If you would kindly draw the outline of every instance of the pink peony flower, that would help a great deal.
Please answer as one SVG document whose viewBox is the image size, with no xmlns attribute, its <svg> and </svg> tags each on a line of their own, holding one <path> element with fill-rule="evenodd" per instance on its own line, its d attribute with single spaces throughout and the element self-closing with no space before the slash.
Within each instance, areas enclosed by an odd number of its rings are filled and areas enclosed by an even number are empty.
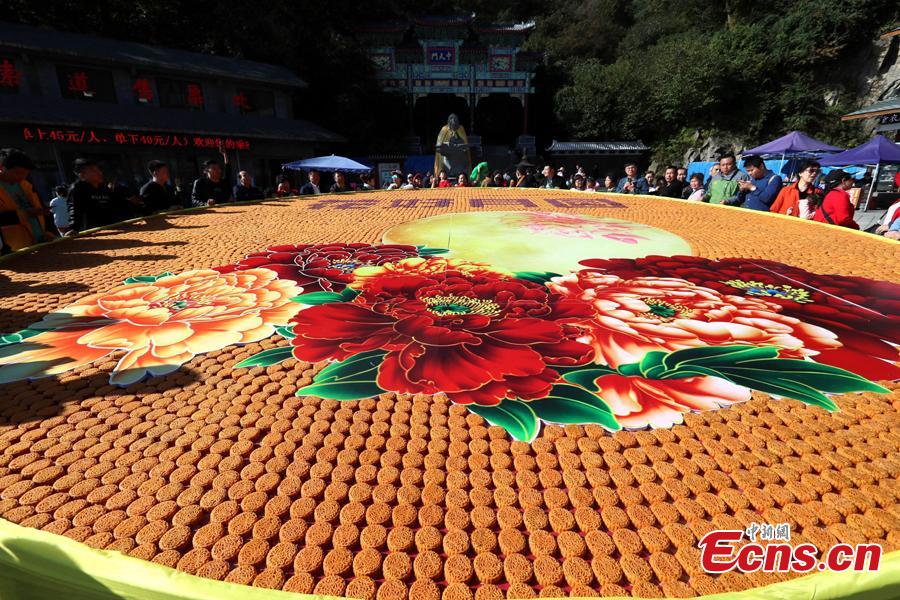
<svg viewBox="0 0 900 600">
<path fill-rule="evenodd" d="M 780 356 L 788 358 L 802 358 L 842 346 L 835 334 L 828 330 L 782 314 L 780 305 L 757 298 L 728 295 L 676 278 L 640 277 L 629 279 L 587 269 L 567 276 L 554 278 L 548 285 L 552 291 L 567 297 L 575 297 L 594 306 L 594 317 L 584 324 L 587 334 L 578 340 L 589 344 L 595 349 L 595 362 L 613 367 L 638 362 L 650 351 L 673 351 L 694 347 L 732 345 L 773 346 L 780 348 Z"/>
<path fill-rule="evenodd" d="M 712 410 L 723 406 L 750 400 L 750 390 L 720 378 L 712 377 L 691 377 L 679 379 L 655 380 L 611 374 L 599 377 L 596 382 L 600 389 L 599 394 L 611 409 L 621 427 L 631 429 L 649 426 L 656 428 L 667 428 L 683 422 L 683 414 L 689 411 Z"/>
</svg>

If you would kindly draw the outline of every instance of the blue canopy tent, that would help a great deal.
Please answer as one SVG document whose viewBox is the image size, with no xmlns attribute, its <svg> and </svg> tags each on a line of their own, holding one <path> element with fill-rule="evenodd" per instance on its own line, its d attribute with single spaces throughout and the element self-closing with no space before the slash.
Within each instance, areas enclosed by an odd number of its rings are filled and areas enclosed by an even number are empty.
<svg viewBox="0 0 900 600">
<path fill-rule="evenodd" d="M 338 172 L 362 174 L 370 172 L 372 168 L 360 163 L 345 157 L 331 155 L 301 160 L 283 164 L 281 168 L 285 169 L 307 171 L 313 170 L 327 172 Z"/>
<path fill-rule="evenodd" d="M 870 166 L 875 168 L 874 174 L 864 209 L 868 210 L 873 192 L 878 179 L 881 164 L 887 163 L 892 164 L 900 164 L 900 146 L 881 135 L 877 135 L 871 140 L 859 146 L 825 158 L 820 161 L 823 166 Z"/>
</svg>

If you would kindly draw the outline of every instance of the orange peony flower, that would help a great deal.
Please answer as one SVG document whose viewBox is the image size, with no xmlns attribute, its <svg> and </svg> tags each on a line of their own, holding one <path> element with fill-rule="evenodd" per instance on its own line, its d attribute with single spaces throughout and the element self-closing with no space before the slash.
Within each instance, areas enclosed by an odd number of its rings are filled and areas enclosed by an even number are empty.
<svg viewBox="0 0 900 600">
<path fill-rule="evenodd" d="M 195 270 L 161 277 L 153 282 L 137 282 L 120 285 L 105 293 L 93 294 L 78 301 L 58 313 L 52 313 L 30 328 L 45 331 L 15 345 L 0 349 L 0 383 L 50 376 L 93 362 L 118 350 L 126 351 L 114 369 L 110 379 L 111 383 L 124 386 L 139 381 L 147 375 L 163 375 L 174 371 L 195 356 L 231 345 L 254 342 L 273 335 L 276 326 L 286 325 L 303 306 L 289 299 L 303 291 L 293 281 L 277 279 L 275 271 L 258 268 L 223 274 L 212 270 Z"/>
<path fill-rule="evenodd" d="M 655 380 L 611 374 L 599 377 L 595 382 L 601 389 L 597 392 L 609 406 L 621 427 L 633 429 L 649 426 L 656 428 L 667 428 L 683 422 L 683 414 L 690 411 L 712 410 L 724 406 L 749 400 L 751 393 L 749 389 L 717 377 L 693 377 L 664 380 Z"/>
<path fill-rule="evenodd" d="M 593 306 L 596 315 L 586 324 L 586 336 L 578 340 L 595 348 L 595 362 L 613 367 L 638 362 L 650 351 L 673 351 L 694 347 L 732 345 L 773 346 L 780 349 L 779 355 L 786 358 L 802 358 L 842 346 L 836 335 L 830 331 L 783 314 L 779 305 L 759 298 L 728 295 L 676 278 L 640 277 L 626 280 L 616 276 L 590 270 L 583 270 L 571 275 L 555 278 L 547 284 L 551 290 L 568 297 L 576 297 Z"/>
</svg>

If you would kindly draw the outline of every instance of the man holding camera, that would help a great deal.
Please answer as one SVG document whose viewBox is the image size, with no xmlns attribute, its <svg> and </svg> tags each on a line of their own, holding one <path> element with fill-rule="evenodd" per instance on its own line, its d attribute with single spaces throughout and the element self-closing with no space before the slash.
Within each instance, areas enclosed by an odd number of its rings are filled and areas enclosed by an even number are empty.
<svg viewBox="0 0 900 600">
<path fill-rule="evenodd" d="M 649 194 L 649 188 L 647 180 L 637 176 L 637 165 L 634 163 L 626 163 L 625 168 L 626 176 L 620 179 L 616 188 L 616 193 L 637 194 Z"/>
</svg>

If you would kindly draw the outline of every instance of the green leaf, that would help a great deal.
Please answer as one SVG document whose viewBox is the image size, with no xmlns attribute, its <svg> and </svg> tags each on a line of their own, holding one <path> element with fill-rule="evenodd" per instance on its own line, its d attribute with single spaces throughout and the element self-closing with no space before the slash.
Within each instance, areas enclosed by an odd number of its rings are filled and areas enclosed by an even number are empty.
<svg viewBox="0 0 900 600">
<path fill-rule="evenodd" d="M 663 361 L 668 354 L 661 351 L 651 351 L 646 353 L 638 364 L 638 369 L 642 376 L 646 378 L 656 378 L 656 375 L 665 371 L 665 367 Z"/>
<path fill-rule="evenodd" d="M 716 370 L 727 374 L 732 373 L 752 377 L 773 378 L 801 383 L 821 391 L 831 393 L 842 393 L 862 391 L 869 391 L 881 393 L 888 393 L 887 389 L 852 372 L 830 365 L 809 360 L 789 359 L 763 359 L 743 361 L 734 366 L 723 367 Z"/>
<path fill-rule="evenodd" d="M 662 373 L 658 376 L 651 377 L 649 374 L 645 378 L 666 379 L 675 379 L 702 376 L 724 377 L 720 371 L 710 368 L 691 365 L 693 366 L 687 366 L 677 370 Z"/>
<path fill-rule="evenodd" d="M 422 257 L 432 256 L 435 255 L 448 253 L 450 249 L 444 248 L 438 248 L 422 247 L 418 247 L 418 254 Z"/>
<path fill-rule="evenodd" d="M 291 339 L 297 336 L 293 331 L 293 326 L 287 325 L 289 326 L 281 326 L 276 328 L 276 333 L 287 339 Z"/>
<path fill-rule="evenodd" d="M 341 298 L 343 302 L 349 302 L 356 298 L 360 293 L 360 291 L 353 289 L 349 287 L 345 287 L 340 293 Z"/>
<path fill-rule="evenodd" d="M 313 306 L 337 302 L 343 302 L 344 300 L 340 293 L 321 291 L 304 294 L 290 298 L 291 301 Z"/>
<path fill-rule="evenodd" d="M 348 302 L 353 300 L 361 292 L 347 287 L 339 293 L 327 291 L 321 291 L 302 294 L 298 296 L 290 298 L 290 300 L 296 302 L 312 306 L 338 302 Z"/>
<path fill-rule="evenodd" d="M 5 345 L 17 343 L 44 332 L 43 331 L 27 328 L 16 332 L 4 335 L 0 335 L 0 345 Z"/>
<path fill-rule="evenodd" d="M 269 349 L 256 354 L 238 363 L 234 368 L 247 368 L 260 366 L 267 367 L 281 362 L 288 359 L 292 358 L 292 347 L 288 346 Z"/>
<path fill-rule="evenodd" d="M 860 391 L 871 391 L 885 394 L 888 390 L 858 375 L 840 368 L 808 360 L 778 358 L 778 347 L 727 346 L 694 348 L 669 353 L 661 358 L 655 353 L 649 353 L 640 364 L 645 377 L 667 379 L 700 376 L 719 377 L 754 390 L 794 399 L 832 411 L 837 410 L 837 404 L 822 393 L 842 393 Z"/>
<path fill-rule="evenodd" d="M 387 352 L 380 350 L 374 350 L 355 355 L 343 361 L 330 364 L 315 376 L 312 384 L 297 390 L 296 395 L 313 395 L 324 399 L 345 400 L 356 400 L 376 396 L 385 392 L 376 383 L 379 368 Z"/>
<path fill-rule="evenodd" d="M 600 365 L 593 365 L 577 370 L 569 371 L 561 376 L 567 382 L 578 385 L 591 391 L 598 391 L 599 387 L 595 383 L 596 379 L 604 375 L 615 374 L 616 370 Z"/>
<path fill-rule="evenodd" d="M 139 283 L 152 283 L 156 281 L 158 277 L 152 276 L 135 276 L 133 277 L 129 277 L 124 280 L 124 284 Z"/>
<path fill-rule="evenodd" d="M 529 281 L 543 285 L 547 283 L 551 278 L 560 276 L 560 274 L 549 272 L 539 271 L 541 272 L 523 271 L 513 273 L 515 278 Z"/>
<path fill-rule="evenodd" d="M 0 336 L 0 345 L 7 345 L 16 343 L 21 342 L 23 338 L 20 333 L 16 332 L 16 333 L 7 334 Z"/>
<path fill-rule="evenodd" d="M 742 376 L 734 373 L 723 373 L 722 376 L 736 384 L 759 391 L 779 396 L 791 398 L 832 411 L 837 410 L 837 405 L 831 400 L 820 392 L 811 387 L 801 383 L 773 378 L 769 380 Z"/>
<path fill-rule="evenodd" d="M 639 377 L 643 376 L 640 367 L 640 363 L 630 363 L 626 364 L 622 364 L 617 367 L 617 372 L 624 376 L 632 376 Z"/>
<path fill-rule="evenodd" d="M 661 357 L 661 361 L 666 370 L 675 370 L 690 365 L 709 367 L 714 367 L 718 365 L 730 365 L 740 361 L 758 359 L 773 358 L 777 357 L 778 349 L 774 347 L 760 347 L 741 345 L 731 345 L 727 346 L 706 346 L 675 351 Z"/>
<path fill-rule="evenodd" d="M 155 276 L 134 276 L 126 278 L 124 281 L 125 284 L 136 283 L 152 283 L 156 281 L 161 278 L 174 275 L 170 272 L 164 272 L 160 274 Z"/>
<path fill-rule="evenodd" d="M 470 411 L 481 416 L 490 423 L 503 428 L 516 439 L 529 443 L 535 439 L 540 427 L 540 423 L 535 413 L 526 402 L 506 399 L 496 406 L 467 405 Z"/>
<path fill-rule="evenodd" d="M 612 430 L 617 430 L 621 429 L 610 409 L 600 397 L 579 387 L 566 384 L 558 384 L 553 386 L 549 395 L 544 398 L 528 402 L 529 406 L 540 419 L 550 422 L 569 424 L 583 424 L 596 423 Z"/>
</svg>

